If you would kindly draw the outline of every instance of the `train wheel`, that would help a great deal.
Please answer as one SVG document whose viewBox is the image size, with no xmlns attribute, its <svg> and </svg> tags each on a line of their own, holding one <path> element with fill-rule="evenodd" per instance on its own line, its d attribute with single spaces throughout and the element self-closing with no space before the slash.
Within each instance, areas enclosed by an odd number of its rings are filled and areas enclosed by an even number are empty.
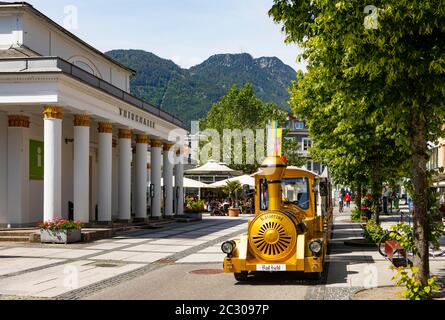
<svg viewBox="0 0 445 320">
<path fill-rule="evenodd" d="M 387 257 L 387 255 L 385 251 L 385 241 L 389 239 L 389 233 L 385 233 L 378 242 L 377 247 L 379 252 L 383 257 Z"/>
<path fill-rule="evenodd" d="M 312 280 L 317 281 L 321 280 L 322 276 L 322 273 L 320 272 L 311 272 L 313 273 L 308 273 L 306 274 L 309 280 Z"/>
<path fill-rule="evenodd" d="M 242 282 L 247 281 L 248 277 L 248 271 L 243 271 L 240 273 L 234 273 L 234 276 L 237 281 Z"/>
</svg>

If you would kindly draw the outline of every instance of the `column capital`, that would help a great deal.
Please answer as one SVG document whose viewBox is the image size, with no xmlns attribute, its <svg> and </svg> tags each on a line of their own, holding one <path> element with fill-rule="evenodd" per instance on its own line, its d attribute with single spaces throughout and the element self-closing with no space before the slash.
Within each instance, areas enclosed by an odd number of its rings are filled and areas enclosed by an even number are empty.
<svg viewBox="0 0 445 320">
<path fill-rule="evenodd" d="M 164 143 L 163 146 L 163 150 L 166 151 L 170 151 L 174 145 L 175 144 L 168 143 Z"/>
<path fill-rule="evenodd" d="M 89 127 L 90 125 L 90 119 L 89 115 L 75 115 L 74 118 L 73 123 L 75 127 Z"/>
<path fill-rule="evenodd" d="M 30 127 L 30 119 L 28 116 L 18 115 L 9 115 L 8 118 L 8 125 L 9 127 L 28 128 Z"/>
<path fill-rule="evenodd" d="M 98 132 L 101 133 L 112 133 L 112 123 L 110 122 L 99 122 L 98 125 Z"/>
<path fill-rule="evenodd" d="M 130 139 L 132 138 L 132 134 L 131 130 L 127 129 L 119 129 L 119 139 Z"/>
<path fill-rule="evenodd" d="M 47 107 L 44 107 L 43 115 L 44 119 L 62 119 L 63 117 L 62 111 L 61 107 L 49 106 L 45 106 Z"/>
<path fill-rule="evenodd" d="M 151 140 L 151 147 L 156 148 L 161 148 L 162 146 L 162 142 L 159 140 L 153 139 L 155 140 Z"/>
<path fill-rule="evenodd" d="M 148 136 L 147 134 L 137 134 L 136 137 L 136 144 L 148 144 L 149 141 Z"/>
</svg>

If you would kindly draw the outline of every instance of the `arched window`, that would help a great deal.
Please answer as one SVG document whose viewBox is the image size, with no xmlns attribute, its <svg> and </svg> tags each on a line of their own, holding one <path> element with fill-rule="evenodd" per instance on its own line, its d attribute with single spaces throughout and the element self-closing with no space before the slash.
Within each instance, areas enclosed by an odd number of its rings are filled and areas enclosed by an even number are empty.
<svg viewBox="0 0 445 320">
<path fill-rule="evenodd" d="M 103 78 L 98 69 L 95 65 L 94 62 L 89 59 L 85 57 L 80 55 L 75 55 L 77 56 L 72 56 L 68 61 L 78 67 L 85 71 L 90 73 L 95 76 L 100 78 L 103 79 Z"/>
<path fill-rule="evenodd" d="M 75 61 L 74 64 L 75 65 L 80 68 L 94 75 L 96 75 L 93 69 L 94 68 L 92 68 L 86 63 L 82 61 Z"/>
</svg>

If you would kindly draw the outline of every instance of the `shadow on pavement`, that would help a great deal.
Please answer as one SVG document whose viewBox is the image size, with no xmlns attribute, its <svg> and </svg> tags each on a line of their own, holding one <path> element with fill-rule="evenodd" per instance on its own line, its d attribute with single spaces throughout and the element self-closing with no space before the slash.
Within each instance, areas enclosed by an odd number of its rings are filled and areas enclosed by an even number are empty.
<svg viewBox="0 0 445 320">
<path fill-rule="evenodd" d="M 253 286 L 260 285 L 290 285 L 294 284 L 311 286 L 314 285 L 324 284 L 326 280 L 326 273 L 325 271 L 320 279 L 316 279 L 312 278 L 307 274 L 297 271 L 289 271 L 285 272 L 250 272 L 247 281 L 238 282 L 234 285 L 249 285 Z"/>
<path fill-rule="evenodd" d="M 247 219 L 236 219 L 226 217 L 228 218 L 216 218 L 208 219 L 204 218 L 200 222 L 188 224 L 183 223 L 179 223 L 154 230 L 141 230 L 128 232 L 121 234 L 115 234 L 121 239 L 143 238 L 145 237 L 149 238 L 154 237 L 165 238 L 163 237 L 173 238 L 178 235 L 182 238 L 188 238 L 193 239 L 204 236 L 233 227 L 245 224 L 247 225 Z M 167 232 L 170 233 L 169 235 L 163 234 Z M 182 230 L 185 228 L 189 230 Z"/>
</svg>

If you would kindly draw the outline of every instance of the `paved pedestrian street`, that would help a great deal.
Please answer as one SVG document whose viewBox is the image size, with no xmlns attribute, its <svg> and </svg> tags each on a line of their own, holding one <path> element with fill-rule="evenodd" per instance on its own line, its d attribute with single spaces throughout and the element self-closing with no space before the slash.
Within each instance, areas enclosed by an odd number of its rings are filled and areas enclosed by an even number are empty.
<svg viewBox="0 0 445 320">
<path fill-rule="evenodd" d="M 227 239 L 232 239 L 246 233 L 247 220 L 253 216 L 243 216 L 238 218 L 220 217 L 204 217 L 203 221 L 187 224 L 176 223 L 159 229 L 126 233 L 112 238 L 85 244 L 66 245 L 16 244 L 1 243 L 0 248 L 0 299 L 174 299 L 189 300 L 208 299 L 212 300 L 265 299 L 349 299 L 351 293 L 364 287 L 376 285 L 393 285 L 390 263 L 381 256 L 375 248 L 361 248 L 344 246 L 344 240 L 362 237 L 360 225 L 349 222 L 350 210 L 335 215 L 334 228 L 328 259 L 327 269 L 321 281 L 308 280 L 296 273 L 253 274 L 246 283 L 237 283 L 232 274 L 222 273 L 223 254 L 220 248 L 221 243 Z M 442 282 L 445 277 L 445 244 L 442 240 L 443 247 L 431 257 L 431 273 L 439 275 Z M 382 217 L 384 227 L 397 222 L 397 215 Z"/>
</svg>

